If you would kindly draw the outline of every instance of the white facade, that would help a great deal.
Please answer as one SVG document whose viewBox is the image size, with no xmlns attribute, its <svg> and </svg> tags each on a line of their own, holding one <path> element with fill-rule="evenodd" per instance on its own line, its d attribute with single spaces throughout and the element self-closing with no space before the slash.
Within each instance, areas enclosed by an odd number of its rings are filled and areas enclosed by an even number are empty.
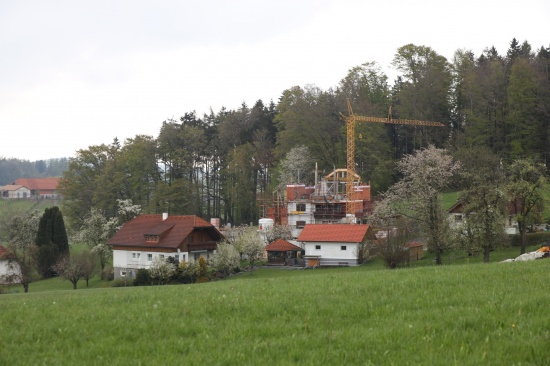
<svg viewBox="0 0 550 366">
<path fill-rule="evenodd" d="M 30 198 L 31 196 L 31 191 L 27 188 L 23 186 L 18 187 L 12 186 L 6 186 L 3 188 L 8 187 L 13 187 L 11 188 L 2 190 L 2 195 L 1 193 L 2 198 L 16 199 L 19 198 Z"/>
<path fill-rule="evenodd" d="M 9 276 L 15 274 L 19 274 L 20 270 L 19 269 L 19 265 L 16 263 L 12 263 L 12 268 L 10 268 L 9 261 L 8 259 L 0 259 L 0 283 L 4 282 L 3 278 L 1 277 L 5 276 Z"/>
<path fill-rule="evenodd" d="M 314 215 L 315 207 L 314 203 L 306 202 L 302 202 L 292 201 L 288 203 L 287 209 L 288 211 L 288 224 L 291 229 L 291 233 L 293 238 L 297 238 L 306 224 L 310 224 L 315 223 Z"/>
<path fill-rule="evenodd" d="M 304 242 L 305 256 L 319 257 L 321 261 L 319 265 L 328 266 L 332 266 L 345 265 L 354 266 L 358 265 L 358 243 L 334 242 Z"/>
<path fill-rule="evenodd" d="M 129 277 L 135 278 L 135 274 L 138 269 L 149 269 L 154 258 L 159 257 L 162 259 L 167 259 L 168 257 L 172 257 L 179 262 L 189 262 L 189 252 L 173 252 L 171 253 L 159 252 L 141 251 L 119 250 L 113 250 L 113 266 L 115 269 L 114 278 Z M 195 254 L 200 252 L 193 252 L 193 258 L 190 259 L 195 261 Z"/>
</svg>

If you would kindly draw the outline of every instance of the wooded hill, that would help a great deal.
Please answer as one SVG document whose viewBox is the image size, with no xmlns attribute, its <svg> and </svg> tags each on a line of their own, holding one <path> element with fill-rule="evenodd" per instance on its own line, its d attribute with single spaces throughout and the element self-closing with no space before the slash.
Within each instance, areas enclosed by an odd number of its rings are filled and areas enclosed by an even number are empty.
<svg viewBox="0 0 550 366">
<path fill-rule="evenodd" d="M 14 158 L 4 158 L 0 157 L 0 186 L 10 184 L 20 178 L 36 178 L 57 177 L 61 176 L 68 166 L 68 159 L 66 158 L 40 160 L 32 162 L 27 160 L 22 160 Z"/>
<path fill-rule="evenodd" d="M 457 50 L 452 60 L 448 60 L 429 47 L 409 44 L 398 49 L 392 62 L 399 74 L 392 84 L 374 61 L 352 68 L 333 89 L 323 90 L 313 85 L 294 86 L 284 90 L 276 103 L 259 100 L 252 106 L 244 104 L 236 109 L 225 109 L 199 116 L 192 110 L 176 120 L 164 120 L 157 137 L 139 135 L 121 142 L 116 139 L 111 143 L 80 150 L 70 162 L 60 188 L 66 200 L 64 212 L 70 223 L 77 226 L 92 206 L 101 209 L 108 217 L 116 214 L 116 199 L 131 199 L 147 212 L 169 212 L 175 214 L 196 214 L 204 218 L 219 217 L 225 222 L 236 224 L 255 222 L 263 214 L 256 198 L 270 199 L 281 175 L 305 183 L 312 183 L 313 162 L 317 162 L 321 174 L 327 174 L 335 168 L 345 168 L 346 132 L 341 113 L 347 113 L 346 99 L 350 99 L 355 113 L 360 115 L 386 117 L 391 104 L 393 118 L 439 121 L 445 124 L 444 128 L 358 123 L 356 127 L 356 170 L 364 180 L 372 183 L 373 193 L 384 191 L 396 181 L 395 162 L 404 155 L 431 144 L 450 149 L 485 147 L 496 153 L 504 165 L 514 159 L 528 157 L 550 166 L 550 47 L 532 48 L 527 41 L 521 44 L 513 38 L 507 51 L 500 55 L 494 47 L 486 48 L 479 56 L 468 50 Z M 304 145 L 311 165 L 306 169 L 293 169 L 291 164 L 281 164 L 289 152 Z"/>
</svg>

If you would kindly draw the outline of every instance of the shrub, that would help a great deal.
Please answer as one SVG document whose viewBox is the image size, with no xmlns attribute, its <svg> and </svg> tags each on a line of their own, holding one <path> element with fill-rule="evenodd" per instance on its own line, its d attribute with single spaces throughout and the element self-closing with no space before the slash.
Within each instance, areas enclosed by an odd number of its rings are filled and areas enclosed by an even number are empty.
<svg viewBox="0 0 550 366">
<path fill-rule="evenodd" d="M 112 287 L 125 287 L 132 286 L 132 281 L 131 281 L 127 279 L 115 279 L 117 280 L 113 280 L 111 284 Z"/>
<path fill-rule="evenodd" d="M 133 282 L 134 286 L 146 286 L 151 285 L 151 277 L 149 271 L 149 270 L 142 268 L 137 270 L 136 277 Z"/>
<path fill-rule="evenodd" d="M 198 267 L 198 263 L 196 262 L 187 263 L 183 261 L 179 263 L 179 264 L 172 278 L 179 283 L 188 284 L 193 283 L 197 280 Z"/>
<path fill-rule="evenodd" d="M 106 266 L 101 272 L 100 276 L 101 280 L 112 281 L 114 278 L 114 271 L 112 266 Z"/>
<path fill-rule="evenodd" d="M 550 232 L 537 232 L 535 233 L 530 233 L 526 234 L 527 240 L 526 246 L 538 245 L 546 243 L 550 241 Z M 510 236 L 512 246 L 521 246 L 521 234 L 514 234 Z"/>
</svg>

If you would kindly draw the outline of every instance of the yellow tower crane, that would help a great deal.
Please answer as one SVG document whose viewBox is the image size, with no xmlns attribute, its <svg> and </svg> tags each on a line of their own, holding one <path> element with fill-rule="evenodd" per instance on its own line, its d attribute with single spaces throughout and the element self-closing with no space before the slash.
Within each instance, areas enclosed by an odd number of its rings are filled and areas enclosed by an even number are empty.
<svg viewBox="0 0 550 366">
<path fill-rule="evenodd" d="M 349 98 L 347 100 L 348 116 L 341 114 L 347 126 L 347 169 L 346 192 L 347 197 L 346 206 L 346 213 L 348 217 L 355 216 L 355 209 L 353 181 L 355 174 L 355 142 L 354 138 L 356 122 L 370 122 L 390 124 L 412 125 L 421 126 L 446 126 L 439 122 L 424 121 L 418 120 L 396 119 L 392 119 L 391 112 L 391 105 L 387 118 L 371 117 L 356 115 L 353 112 Z"/>
</svg>

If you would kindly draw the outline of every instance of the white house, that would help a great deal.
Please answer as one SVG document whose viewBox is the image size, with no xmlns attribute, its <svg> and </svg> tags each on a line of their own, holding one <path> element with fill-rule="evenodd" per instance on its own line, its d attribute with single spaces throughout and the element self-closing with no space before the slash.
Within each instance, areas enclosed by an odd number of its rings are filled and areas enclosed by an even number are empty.
<svg viewBox="0 0 550 366">
<path fill-rule="evenodd" d="M 172 256 L 177 262 L 198 260 L 202 255 L 206 259 L 215 251 L 217 244 L 223 237 L 216 227 L 204 220 L 194 215 L 176 216 L 170 216 L 166 214 L 145 214 L 137 217 L 127 223 L 107 242 L 113 249 L 114 278 L 129 277 L 134 278 L 138 269 L 142 268 L 149 269 L 154 257 L 165 259 Z"/>
<path fill-rule="evenodd" d="M 0 283 L 18 282 L 18 280 L 8 279 L 8 276 L 17 275 L 17 277 L 20 273 L 18 264 L 12 262 L 10 266 L 10 255 L 8 250 L 0 244 Z"/>
<path fill-rule="evenodd" d="M 373 239 L 374 235 L 369 225 L 357 224 L 306 224 L 297 240 L 302 243 L 305 250 L 306 265 L 310 267 L 323 266 L 340 266 L 344 265 L 355 266 L 359 264 L 359 254 L 361 246 L 366 246 L 368 240 Z"/>
<path fill-rule="evenodd" d="M 459 227 L 465 223 L 465 217 L 463 203 L 459 201 L 452 206 L 448 209 L 449 218 L 451 227 L 455 228 Z M 518 224 L 516 218 L 515 210 L 513 204 L 509 204 L 508 207 L 508 215 L 504 219 L 504 226 L 506 234 L 519 234 Z"/>
<path fill-rule="evenodd" d="M 13 184 L 15 185 L 7 185 L 0 187 L 0 196 L 3 198 L 13 199 L 18 198 L 30 198 L 31 196 L 31 190 L 25 186 L 21 185 Z"/>
</svg>

